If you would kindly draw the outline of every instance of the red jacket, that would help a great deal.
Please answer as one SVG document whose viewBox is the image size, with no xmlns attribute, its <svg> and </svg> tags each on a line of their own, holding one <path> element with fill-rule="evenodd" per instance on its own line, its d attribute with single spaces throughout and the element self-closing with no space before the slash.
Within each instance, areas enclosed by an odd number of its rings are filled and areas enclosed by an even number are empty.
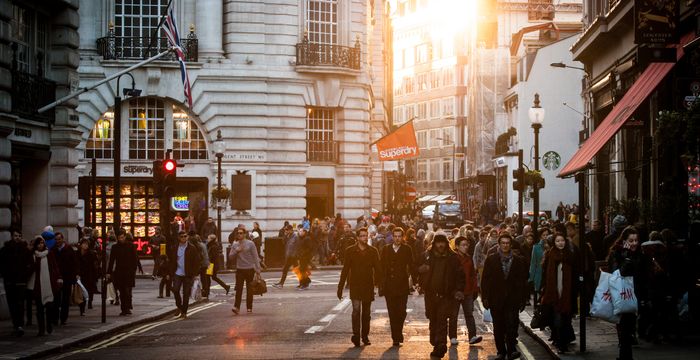
<svg viewBox="0 0 700 360">
<path fill-rule="evenodd" d="M 473 262 L 471 257 L 467 255 L 463 255 L 457 251 L 457 256 L 462 266 L 465 276 L 466 281 L 465 286 L 463 293 L 466 295 L 476 295 L 478 291 L 477 277 Z"/>
</svg>

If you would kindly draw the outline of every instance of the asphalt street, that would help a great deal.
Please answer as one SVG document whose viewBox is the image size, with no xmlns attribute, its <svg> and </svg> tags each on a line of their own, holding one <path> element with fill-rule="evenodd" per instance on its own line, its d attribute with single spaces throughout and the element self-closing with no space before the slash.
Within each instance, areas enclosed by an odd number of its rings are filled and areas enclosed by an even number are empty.
<svg viewBox="0 0 700 360">
<path fill-rule="evenodd" d="M 351 342 L 351 308 L 347 290 L 341 302 L 335 296 L 340 270 L 327 270 L 314 272 L 310 289 L 302 291 L 296 290 L 297 281 L 292 274 L 282 290 L 270 286 L 278 280 L 279 272 L 263 273 L 269 288 L 265 296 L 255 296 L 253 313 L 232 314 L 233 291 L 227 297 L 219 285 L 214 286 L 209 302 L 191 308 L 187 320 L 167 318 L 122 331 L 95 342 L 68 349 L 59 354 L 51 355 L 51 359 L 293 359 L 428 359 L 432 349 L 428 339 L 428 322 L 425 316 L 422 296 L 414 295 L 409 297 L 407 318 L 404 330 L 406 342 L 400 347 L 392 347 L 386 304 L 384 298 L 377 298 L 373 304 L 370 337 L 372 345 L 355 348 Z M 463 319 L 460 315 L 459 345 L 450 347 L 446 359 L 493 359 L 496 353 L 490 324 L 482 321 L 481 310 L 479 306 L 475 316 L 479 333 L 484 336 L 484 342 L 469 346 Z M 521 330 L 519 345 L 526 359 L 550 359 L 548 353 Z M 232 284 L 232 275 L 225 275 L 224 280 Z"/>
</svg>

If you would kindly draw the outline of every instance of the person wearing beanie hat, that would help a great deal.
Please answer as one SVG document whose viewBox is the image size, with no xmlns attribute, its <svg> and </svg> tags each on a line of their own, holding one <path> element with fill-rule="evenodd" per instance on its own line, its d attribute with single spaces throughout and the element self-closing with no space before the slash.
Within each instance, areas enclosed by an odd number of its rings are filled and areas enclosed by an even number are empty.
<svg viewBox="0 0 700 360">
<path fill-rule="evenodd" d="M 612 223 L 612 228 L 610 232 L 604 239 L 604 244 L 605 256 L 608 252 L 613 245 L 616 241 L 624 229 L 628 224 L 627 218 L 623 215 L 619 214 L 613 218 Z"/>
<path fill-rule="evenodd" d="M 424 291 L 426 315 L 430 323 L 430 342 L 433 347 L 430 357 L 443 358 L 447 350 L 447 333 L 448 319 L 451 315 L 454 300 L 460 301 L 464 299 L 463 291 L 466 283 L 465 276 L 462 266 L 457 256 L 449 247 L 448 238 L 444 232 L 437 232 L 432 239 L 432 246 L 426 253 L 422 264 L 418 270 L 421 275 L 421 287 Z"/>
<path fill-rule="evenodd" d="M 45 243 L 47 249 L 50 250 L 52 249 L 56 242 L 55 239 L 55 235 L 52 230 L 45 230 L 41 233 L 41 237 L 44 239 Z"/>
</svg>

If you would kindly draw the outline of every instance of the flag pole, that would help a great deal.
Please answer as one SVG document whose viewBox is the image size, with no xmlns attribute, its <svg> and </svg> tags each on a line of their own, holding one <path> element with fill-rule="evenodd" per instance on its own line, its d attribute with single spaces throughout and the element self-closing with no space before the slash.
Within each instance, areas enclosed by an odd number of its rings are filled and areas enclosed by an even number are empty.
<svg viewBox="0 0 700 360">
<path fill-rule="evenodd" d="M 174 50 L 176 48 L 172 47 L 148 59 L 142 61 L 130 67 L 120 71 L 88 87 L 83 88 L 79 90 L 53 102 L 42 107 L 37 110 L 38 113 L 42 113 L 55 107 L 73 98 L 93 89 L 122 75 L 133 70 L 143 66 L 160 58 Z"/>
</svg>

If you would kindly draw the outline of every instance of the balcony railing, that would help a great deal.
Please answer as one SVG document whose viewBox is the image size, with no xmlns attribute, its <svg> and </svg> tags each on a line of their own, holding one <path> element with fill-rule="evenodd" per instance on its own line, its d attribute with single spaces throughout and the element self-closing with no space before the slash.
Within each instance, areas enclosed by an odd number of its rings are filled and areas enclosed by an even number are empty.
<svg viewBox="0 0 700 360">
<path fill-rule="evenodd" d="M 354 47 L 350 47 L 337 45 L 321 44 L 309 42 L 305 39 L 303 42 L 296 45 L 296 64 L 310 66 L 327 66 L 338 67 L 356 70 L 360 70 L 360 60 L 361 54 L 359 41 L 356 42 Z"/>
<path fill-rule="evenodd" d="M 27 119 L 50 123 L 54 122 L 54 109 L 38 114 L 37 109 L 56 100 L 56 83 L 43 77 L 19 71 L 12 71 L 12 80 L 11 99 L 12 113 Z"/>
<path fill-rule="evenodd" d="M 97 39 L 97 50 L 104 60 L 133 60 L 149 58 L 170 47 L 167 38 L 163 37 L 155 39 L 149 48 L 150 36 L 136 37 L 115 36 L 113 31 L 109 30 L 108 36 Z M 181 39 L 186 62 L 194 62 L 198 61 L 198 39 L 192 30 L 187 38 Z M 161 58 L 163 60 L 176 60 L 176 56 L 173 52 Z"/>
<path fill-rule="evenodd" d="M 308 162 L 324 162 L 337 163 L 339 159 L 339 142 L 335 141 L 323 141 L 307 140 L 307 150 L 306 148 Z"/>
</svg>

